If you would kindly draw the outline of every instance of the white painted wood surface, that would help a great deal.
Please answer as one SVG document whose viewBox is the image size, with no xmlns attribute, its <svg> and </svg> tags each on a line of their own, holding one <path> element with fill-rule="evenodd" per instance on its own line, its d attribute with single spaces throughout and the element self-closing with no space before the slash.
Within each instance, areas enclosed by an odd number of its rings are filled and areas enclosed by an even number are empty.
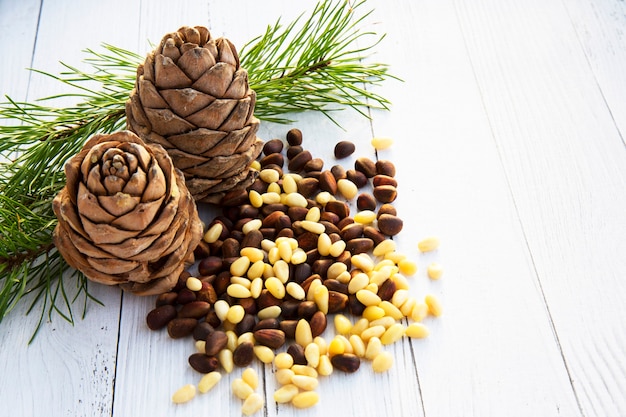
<svg viewBox="0 0 626 417">
<path fill-rule="evenodd" d="M 319 114 L 298 115 L 296 125 L 305 133 L 305 145 L 314 155 L 330 160 L 333 144 L 346 138 L 358 144 L 355 156 L 376 157 L 368 141 L 375 135 L 394 137 L 395 145 L 377 156 L 397 164 L 400 196 L 395 204 L 406 225 L 396 240 L 400 250 L 416 259 L 421 269 L 411 281 L 413 295 L 437 294 L 445 305 L 442 318 L 426 320 L 432 334 L 427 340 L 403 341 L 390 348 L 397 362 L 390 372 L 375 376 L 366 365 L 354 375 L 335 374 L 320 381 L 321 403 L 307 411 L 273 403 L 274 380 L 271 367 L 256 365 L 263 378 L 260 391 L 266 398 L 265 415 L 452 416 L 626 416 L 626 214 L 626 3 L 617 0 L 531 1 L 521 3 L 508 0 L 378 1 L 365 4 L 376 11 L 367 19 L 373 30 L 388 34 L 372 59 L 384 62 L 405 82 L 389 81 L 376 90 L 393 101 L 391 112 L 374 111 L 370 122 L 348 111 L 338 115 L 343 131 Z M 171 394 L 185 383 L 196 383 L 200 376 L 186 365 L 194 346 L 189 340 L 170 340 L 165 332 L 149 332 L 144 319 L 155 300 L 122 294 L 115 288 L 91 286 L 106 307 L 90 304 L 85 319 L 70 327 L 58 316 L 45 323 L 34 343 L 26 345 L 38 318 L 21 306 L 0 324 L 0 402 L 11 416 L 134 416 L 241 415 L 241 402 L 230 393 L 230 382 L 241 370 L 226 376 L 215 390 L 179 407 L 171 403 Z M 260 33 L 280 16 L 286 21 L 313 7 L 313 2 L 266 1 L 262 2 L 172 1 L 0 1 L 0 40 L 5 52 L 0 63 L 0 93 L 28 100 L 63 91 L 61 86 L 23 69 L 29 66 L 56 73 L 59 60 L 77 65 L 84 56 L 80 50 L 105 42 L 143 53 L 165 33 L 184 25 L 208 24 L 214 34 L 227 36 L 238 46 Z M 443 245 L 435 254 L 418 254 L 415 242 L 428 235 L 439 235 Z M 433 283 L 426 278 L 425 266 L 434 259 L 446 266 L 442 280 Z M 291 126 L 262 125 L 262 139 L 282 138 Z"/>
</svg>

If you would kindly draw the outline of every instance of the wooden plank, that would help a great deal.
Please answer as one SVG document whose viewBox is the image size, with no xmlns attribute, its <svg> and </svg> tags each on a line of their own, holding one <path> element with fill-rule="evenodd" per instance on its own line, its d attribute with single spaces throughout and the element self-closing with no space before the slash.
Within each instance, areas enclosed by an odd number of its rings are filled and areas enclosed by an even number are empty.
<svg viewBox="0 0 626 417">
<path fill-rule="evenodd" d="M 28 296 L 1 325 L 0 342 L 6 355 L 1 365 L 0 400 L 15 415 L 111 415 L 113 389 L 116 367 L 117 340 L 121 296 L 119 289 L 94 284 L 89 287 L 90 292 L 106 305 L 101 307 L 92 302 L 88 303 L 86 318 L 82 320 L 81 297 L 73 306 L 75 325 L 71 325 L 53 312 L 51 322 L 46 314 L 41 330 L 32 344 L 27 343 L 39 320 L 37 306 L 30 315 L 25 316 L 30 301 Z M 60 69 L 59 59 L 77 66 L 84 57 L 80 51 L 86 47 L 97 48 L 101 40 L 123 46 L 125 37 L 123 31 L 115 31 L 93 22 L 115 21 L 124 26 L 136 19 L 126 1 L 102 3 L 93 1 L 77 3 L 76 2 L 43 2 L 39 31 L 35 33 L 35 24 L 22 20 L 25 16 L 36 21 L 38 12 L 31 2 L 2 2 L 3 9 L 11 3 L 11 14 L 2 14 L 2 20 L 20 26 L 10 36 L 1 38 L 15 47 L 15 57 L 8 53 L 12 68 L 2 67 L 3 83 L 10 82 L 19 99 L 32 100 L 61 92 L 67 92 L 67 87 L 40 75 L 33 74 L 29 85 L 29 73 L 21 68 L 31 65 L 32 43 L 37 33 L 32 67 L 57 74 Z M 75 281 L 68 279 L 65 285 L 71 299 L 75 291 Z M 130 11 L 121 20 L 119 11 L 126 9 Z M 13 59 L 18 59 L 29 61 L 18 64 Z"/>
<path fill-rule="evenodd" d="M 373 59 L 392 64 L 392 72 L 402 78 L 405 83 L 390 83 L 381 89 L 393 102 L 392 112 L 374 115 L 374 134 L 395 138 L 392 149 L 379 152 L 379 157 L 395 161 L 398 168 L 399 196 L 396 204 L 400 215 L 405 219 L 405 231 L 396 240 L 401 250 L 418 257 L 420 271 L 416 279 L 416 296 L 432 293 L 440 297 L 445 309 L 442 318 L 426 320 L 432 334 L 428 340 L 412 342 L 426 415 L 580 415 L 537 279 L 499 153 L 481 98 L 485 86 L 476 84 L 471 62 L 484 56 L 498 57 L 489 50 L 466 50 L 465 27 L 460 28 L 455 3 L 449 1 L 388 4 L 376 3 L 377 29 L 389 33 Z M 441 248 L 434 253 L 417 254 L 416 241 L 431 235 L 440 236 Z M 445 272 L 440 281 L 429 281 L 425 273 L 426 266 L 434 261 L 444 264 Z M 506 32 L 505 27 L 494 32 L 493 22 L 468 16 L 468 20 L 488 33 Z M 511 80 L 525 75 L 514 68 L 510 68 Z M 498 8 L 508 10 L 509 5 L 501 1 Z M 533 22 L 526 22 L 532 34 Z M 524 12 L 516 10 L 520 20 Z"/>
<path fill-rule="evenodd" d="M 24 100 L 28 83 L 28 74 L 24 74 L 31 64 L 38 22 L 40 2 L 35 0 L 20 2 L 0 2 L 0 41 L 4 44 L 9 46 L 7 55 L 0 63 L 0 92 L 3 102 L 5 94 L 16 100 Z"/>
<path fill-rule="evenodd" d="M 611 114 L 623 140 L 626 145 L 626 104 L 623 99 L 626 94 L 626 77 L 623 70 L 626 66 L 626 44 L 623 31 L 626 18 L 626 6 L 624 2 L 604 1 L 581 1 L 574 4 L 563 4 L 567 10 L 590 67 L 601 91 L 602 96 L 610 110 Z"/>
<path fill-rule="evenodd" d="M 534 2 L 506 7 L 487 1 L 470 8 L 459 2 L 458 14 L 491 128 L 499 150 L 539 281 L 538 285 L 544 295 L 560 346 L 583 414 L 589 416 L 623 415 L 626 411 L 626 401 L 623 394 L 626 383 L 622 346 L 624 341 L 626 308 L 623 302 L 626 286 L 621 278 L 626 271 L 623 259 L 626 231 L 624 219 L 626 172 L 626 154 L 622 137 L 618 131 L 620 106 L 615 99 L 609 99 L 611 86 L 623 83 L 623 73 L 611 84 L 612 76 L 601 73 L 612 55 L 611 49 L 598 47 L 592 51 L 598 62 L 592 65 L 583 51 L 562 3 Z M 605 3 L 597 8 L 623 24 L 625 19 Z M 583 308 L 593 300 L 601 300 L 601 308 Z M 582 16 L 574 3 L 568 6 L 571 15 Z M 597 24 L 592 13 L 582 26 Z"/>
</svg>

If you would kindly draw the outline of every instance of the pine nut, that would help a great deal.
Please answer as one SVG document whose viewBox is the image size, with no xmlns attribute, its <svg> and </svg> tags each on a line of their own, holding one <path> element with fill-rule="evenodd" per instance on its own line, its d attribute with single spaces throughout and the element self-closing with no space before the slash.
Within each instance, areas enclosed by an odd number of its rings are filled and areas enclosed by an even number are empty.
<svg viewBox="0 0 626 417">
<path fill-rule="evenodd" d="M 198 278 L 194 277 L 188 277 L 185 283 L 186 287 L 191 291 L 195 291 L 193 292 L 200 291 L 202 288 L 202 283 Z"/>
<path fill-rule="evenodd" d="M 277 246 L 273 246 L 268 252 L 268 260 L 272 266 L 276 262 L 281 259 L 281 257 L 279 249 Z"/>
<path fill-rule="evenodd" d="M 226 318 L 226 316 L 230 307 L 228 303 L 224 300 L 217 300 L 213 306 L 215 312 L 220 321 L 224 321 Z"/>
<path fill-rule="evenodd" d="M 442 313 L 442 307 L 439 301 L 434 295 L 430 294 L 428 294 L 427 296 L 426 294 L 424 301 L 428 307 L 428 310 L 430 314 L 437 317 L 441 315 Z"/>
<path fill-rule="evenodd" d="M 273 192 L 266 192 L 261 194 L 261 196 L 262 200 L 265 205 L 277 204 L 281 202 L 281 197 L 279 193 Z"/>
<path fill-rule="evenodd" d="M 313 340 L 313 344 L 314 343 L 318 346 L 319 354 L 322 355 L 327 355 L 328 345 L 325 339 L 320 336 L 316 336 Z"/>
<path fill-rule="evenodd" d="M 247 288 L 243 285 L 239 283 L 233 283 L 235 284 L 230 284 L 227 289 L 227 294 L 231 296 L 231 297 L 243 299 L 247 298 L 251 298 L 252 295 L 250 289 Z"/>
<path fill-rule="evenodd" d="M 414 297 L 410 297 L 401 305 L 400 310 L 403 314 L 404 316 L 408 317 L 410 316 L 413 309 L 417 302 L 417 301 Z"/>
<path fill-rule="evenodd" d="M 369 283 L 369 276 L 366 274 L 361 272 L 354 275 L 351 279 L 348 284 L 348 291 L 350 294 L 354 294 L 360 290 L 364 289 Z"/>
<path fill-rule="evenodd" d="M 377 337 L 379 338 L 385 333 L 386 329 L 382 326 L 374 326 L 366 329 L 361 332 L 360 336 L 363 341 L 366 342 L 371 338 L 373 337 Z"/>
<path fill-rule="evenodd" d="M 299 190 L 297 188 L 297 183 L 293 175 L 289 174 L 285 175 L 283 175 L 282 181 L 282 187 L 284 192 L 289 194 L 291 193 L 295 193 Z"/>
<path fill-rule="evenodd" d="M 280 306 L 274 305 L 276 306 L 269 306 L 257 312 L 257 317 L 261 320 L 269 318 L 275 318 L 279 317 L 282 311 L 281 310 Z"/>
<path fill-rule="evenodd" d="M 230 307 L 226 317 L 226 320 L 231 323 L 236 324 L 240 322 L 243 318 L 245 314 L 245 311 L 242 305 L 234 305 Z"/>
<path fill-rule="evenodd" d="M 379 307 L 383 309 L 385 311 L 385 315 L 390 317 L 396 320 L 400 320 L 405 317 L 405 316 L 395 305 L 388 301 L 382 301 L 379 305 Z"/>
<path fill-rule="evenodd" d="M 276 183 L 280 179 L 280 175 L 279 172 L 273 169 L 262 169 L 259 173 L 259 178 L 265 182 L 269 184 L 270 183 Z"/>
<path fill-rule="evenodd" d="M 292 384 L 286 384 L 280 388 L 275 391 L 273 397 L 275 402 L 280 404 L 281 403 L 286 403 L 291 402 L 294 397 L 299 393 L 299 388 Z"/>
<path fill-rule="evenodd" d="M 352 326 L 351 333 L 359 335 L 363 332 L 362 331 L 370 327 L 369 324 L 369 320 L 365 318 L 360 318 L 362 319 L 357 320 L 355 324 Z"/>
<path fill-rule="evenodd" d="M 389 239 L 385 239 L 374 248 L 372 252 L 374 256 L 384 256 L 388 253 L 396 250 L 396 245 L 395 241 Z"/>
<path fill-rule="evenodd" d="M 295 375 L 304 375 L 316 378 L 318 377 L 317 371 L 312 367 L 308 365 L 294 364 L 291 368 Z"/>
<path fill-rule="evenodd" d="M 317 278 L 310 282 L 309 288 L 307 292 L 307 300 L 310 301 L 314 301 L 314 297 L 315 291 L 319 286 L 323 285 L 321 279 Z"/>
<path fill-rule="evenodd" d="M 238 345 L 238 337 L 234 330 L 226 330 L 225 332 L 227 336 L 227 348 L 232 351 L 234 351 Z"/>
<path fill-rule="evenodd" d="M 322 355 L 321 357 L 320 355 L 320 362 L 317 368 L 319 375 L 324 376 L 328 376 L 332 374 L 333 370 L 332 362 L 330 361 L 330 357 L 326 355 Z"/>
<path fill-rule="evenodd" d="M 409 298 L 409 292 L 406 290 L 396 290 L 392 297 L 391 302 L 396 307 L 400 308 L 405 301 Z"/>
<path fill-rule="evenodd" d="M 413 321 L 418 322 L 420 322 L 427 316 L 429 309 L 425 302 L 418 302 L 420 303 L 415 303 L 412 309 L 411 310 L 410 317 Z"/>
<path fill-rule="evenodd" d="M 304 300 L 306 297 L 306 293 L 302 287 L 297 283 L 292 281 L 287 283 L 286 288 L 287 293 L 292 297 L 297 300 Z"/>
<path fill-rule="evenodd" d="M 388 148 L 392 146 L 393 142 L 393 139 L 388 137 L 374 137 L 371 141 L 371 145 L 377 150 L 383 150 Z"/>
<path fill-rule="evenodd" d="M 297 324 L 295 334 L 295 339 L 296 343 L 304 348 L 313 341 L 313 338 L 310 325 L 308 321 L 304 319 L 300 319 Z"/>
<path fill-rule="evenodd" d="M 207 243 L 213 243 L 217 241 L 221 235 L 223 231 L 223 224 L 220 222 L 215 222 L 205 233 L 203 236 L 203 240 Z"/>
<path fill-rule="evenodd" d="M 405 336 L 412 338 L 424 338 L 428 337 L 429 333 L 428 328 L 424 324 L 420 323 L 412 323 L 406 327 L 405 332 Z"/>
<path fill-rule="evenodd" d="M 305 220 L 315 222 L 319 222 L 321 215 L 320 208 L 316 206 L 312 206 L 308 211 L 305 217 Z"/>
<path fill-rule="evenodd" d="M 346 200 L 352 200 L 357 196 L 358 192 L 358 188 L 355 183 L 347 179 L 339 179 L 337 182 L 337 186 L 338 190 Z"/>
<path fill-rule="evenodd" d="M 372 361 L 372 368 L 374 372 L 379 373 L 384 372 L 390 369 L 393 365 L 393 356 L 388 352 L 380 352 Z"/>
<path fill-rule="evenodd" d="M 366 319 L 369 321 L 372 321 L 380 319 L 384 317 L 385 317 L 385 310 L 377 306 L 367 306 L 361 315 Z M 364 290 L 362 291 L 366 291 L 368 290 Z"/>
<path fill-rule="evenodd" d="M 296 265 L 302 264 L 306 262 L 307 260 L 307 255 L 305 251 L 304 253 L 304 250 L 300 248 L 296 248 L 293 252 L 290 260 L 291 264 Z"/>
<path fill-rule="evenodd" d="M 256 277 L 258 278 L 254 278 L 250 283 L 250 287 L 249 290 L 252 298 L 257 299 L 260 295 L 263 289 L 264 283 L 263 279 L 260 277 Z"/>
<path fill-rule="evenodd" d="M 398 322 L 387 329 L 380 337 L 381 343 L 384 345 L 389 345 L 394 343 L 401 339 L 405 332 L 405 329 L 403 325 Z"/>
<path fill-rule="evenodd" d="M 356 292 L 356 297 L 363 305 L 368 306 L 376 306 L 381 303 L 380 297 L 375 293 L 366 289 L 363 289 Z"/>
<path fill-rule="evenodd" d="M 262 221 L 259 219 L 254 219 L 245 223 L 242 227 L 242 233 L 247 234 L 253 230 L 258 230 L 260 229 L 262 225 Z"/>
<path fill-rule="evenodd" d="M 286 368 L 280 368 L 282 369 L 278 369 L 275 373 L 275 377 L 277 382 L 282 385 L 290 384 L 292 379 L 295 374 L 293 370 Z"/>
<path fill-rule="evenodd" d="M 406 278 L 402 275 L 398 273 L 397 274 L 393 274 L 390 278 L 395 284 L 397 289 L 403 289 L 408 290 L 410 286 Z"/>
<path fill-rule="evenodd" d="M 335 258 L 338 258 L 345 250 L 347 245 L 345 241 L 341 240 L 339 240 L 333 243 L 332 243 L 329 249 L 329 255 Z"/>
<path fill-rule="evenodd" d="M 257 412 L 262 408 L 264 404 L 264 400 L 262 396 L 258 393 L 253 393 L 248 396 L 245 400 L 242 405 L 242 412 L 245 416 L 249 416 Z"/>
<path fill-rule="evenodd" d="M 318 384 L 318 380 L 310 376 L 302 375 L 294 375 L 292 378 L 292 384 L 296 385 L 299 388 L 305 391 L 311 391 L 317 388 Z"/>
<path fill-rule="evenodd" d="M 370 210 L 364 210 L 357 213 L 353 216 L 354 221 L 357 223 L 364 224 L 364 225 L 373 223 L 376 218 L 376 214 L 374 211 Z"/>
<path fill-rule="evenodd" d="M 194 398 L 196 394 L 196 389 L 195 385 L 191 384 L 187 384 L 180 388 L 173 394 L 172 399 L 173 403 L 179 404 L 187 402 Z"/>
<path fill-rule="evenodd" d="M 384 329 L 389 329 L 392 325 L 396 324 L 396 320 L 393 318 L 389 316 L 384 316 L 384 317 L 374 320 L 370 322 L 370 327 L 375 326 L 381 325 L 382 326 L 386 328 Z"/>
<path fill-rule="evenodd" d="M 315 222 L 308 220 L 302 220 L 300 223 L 301 227 L 306 230 L 312 233 L 319 235 L 325 232 L 325 227 L 322 223 Z"/>
<path fill-rule="evenodd" d="M 337 336 L 335 336 L 331 341 L 328 347 L 328 352 L 329 356 L 335 356 L 333 355 L 343 354 L 345 351 L 345 345 L 342 339 L 341 339 Z"/>
<path fill-rule="evenodd" d="M 261 167 L 260 161 L 256 160 L 254 160 L 250 165 L 250 169 L 251 169 L 255 171 L 260 171 Z"/>
<path fill-rule="evenodd" d="M 254 190 L 250 190 L 248 196 L 250 203 L 253 207 L 258 208 L 262 207 L 264 203 L 262 197 L 260 193 Z"/>
<path fill-rule="evenodd" d="M 341 262 L 336 262 L 332 264 L 331 264 L 326 273 L 327 280 L 328 279 L 336 279 L 339 275 L 340 274 L 346 271 L 347 271 L 347 265 Z"/>
<path fill-rule="evenodd" d="M 291 402 L 296 408 L 308 408 L 313 406 L 319 402 L 319 394 L 315 391 L 303 391 L 294 396 Z"/>
<path fill-rule="evenodd" d="M 277 354 L 276 355 L 274 359 L 274 365 L 279 369 L 290 369 L 293 365 L 293 358 L 289 353 L 285 352 L 281 352 Z"/>
<path fill-rule="evenodd" d="M 255 340 L 254 335 L 251 331 L 249 332 L 245 332 L 238 336 L 237 341 L 237 346 L 243 343 L 248 342 L 254 345 L 256 341 Z"/>
<path fill-rule="evenodd" d="M 206 341 L 204 340 L 196 340 L 195 343 L 196 352 L 203 353 L 206 351 Z"/>
<path fill-rule="evenodd" d="M 251 282 L 248 278 L 237 276 L 232 276 L 230 280 L 232 286 L 234 284 L 240 285 L 250 290 Z"/>
<path fill-rule="evenodd" d="M 317 194 L 315 198 L 315 201 L 324 207 L 330 201 L 334 200 L 334 196 L 333 195 L 326 191 L 322 191 Z"/>
<path fill-rule="evenodd" d="M 282 282 L 278 278 L 274 277 L 271 277 L 265 280 L 265 286 L 272 295 L 278 299 L 282 299 L 285 297 L 286 291 L 284 286 Z"/>
<path fill-rule="evenodd" d="M 285 200 L 284 204 L 285 204 L 290 207 L 307 207 L 308 203 L 307 199 L 301 194 L 300 194 L 296 192 L 286 194 Z"/>
<path fill-rule="evenodd" d="M 226 349 L 222 349 L 218 354 L 218 359 L 222 367 L 227 373 L 231 373 L 233 371 L 234 367 L 233 353 L 232 350 Z"/>
<path fill-rule="evenodd" d="M 366 347 L 365 343 L 361 337 L 357 335 L 351 335 L 348 339 L 352 347 L 353 353 L 358 356 L 360 357 L 364 357 L 365 353 Z"/>
<path fill-rule="evenodd" d="M 374 267 L 374 263 L 370 256 L 364 253 L 359 253 L 361 254 L 356 254 L 351 257 L 351 262 L 353 267 L 357 268 L 366 273 L 372 271 Z"/>
<path fill-rule="evenodd" d="M 428 237 L 418 242 L 418 248 L 421 252 L 425 252 L 432 251 L 438 248 L 439 246 L 439 239 L 435 237 Z"/>
<path fill-rule="evenodd" d="M 254 392 L 253 388 L 249 385 L 241 378 L 235 378 L 231 384 L 231 389 L 234 395 L 240 399 L 244 400 Z"/>
<path fill-rule="evenodd" d="M 273 362 L 275 357 L 274 351 L 270 348 L 266 346 L 261 345 L 257 345 L 255 346 L 254 347 L 254 351 L 255 355 L 261 362 L 265 364 L 269 364 Z"/>
<path fill-rule="evenodd" d="M 253 368 L 246 368 L 242 373 L 242 377 L 241 377 L 253 390 L 257 390 L 259 381 L 258 375 L 255 369 Z"/>
<path fill-rule="evenodd" d="M 198 384 L 198 389 L 201 393 L 205 393 L 212 389 L 221 379 L 221 375 L 218 371 L 214 371 L 203 375 Z"/>
<path fill-rule="evenodd" d="M 353 326 L 352 323 L 349 318 L 342 314 L 337 314 L 334 318 L 334 323 L 335 329 L 338 334 L 346 335 L 346 334 L 350 333 L 351 330 Z"/>
<path fill-rule="evenodd" d="M 284 204 L 283 200 L 283 196 L 281 187 L 275 182 L 272 182 L 268 184 L 267 190 L 267 194 L 272 193 L 278 194 L 281 198 L 280 204 Z"/>
<path fill-rule="evenodd" d="M 289 241 L 284 240 L 277 244 L 279 254 L 281 259 L 282 259 L 287 262 L 289 262 L 293 253 L 293 250 Z"/>
<path fill-rule="evenodd" d="M 305 357 L 309 366 L 316 368 L 319 364 L 320 355 L 320 351 L 319 346 L 315 343 L 311 343 L 306 346 L 304 351 Z"/>
<path fill-rule="evenodd" d="M 318 238 L 317 245 L 317 247 L 318 251 L 321 256 L 328 256 L 330 253 L 330 249 L 332 245 L 332 242 L 328 234 L 324 233 L 321 233 Z"/>
<path fill-rule="evenodd" d="M 315 290 L 313 296 L 314 296 L 314 300 L 318 308 L 318 310 L 325 314 L 329 313 L 328 312 L 329 304 L 329 293 L 328 288 L 324 285 L 319 285 Z"/>
<path fill-rule="evenodd" d="M 436 280 L 440 279 L 443 273 L 443 269 L 441 265 L 435 262 L 428 264 L 427 271 L 427 273 L 430 278 L 434 280 Z"/>
<path fill-rule="evenodd" d="M 416 273 L 418 268 L 417 267 L 416 263 L 412 261 L 407 259 L 402 259 L 398 264 L 399 272 L 407 276 L 411 276 L 415 274 Z"/>
<path fill-rule="evenodd" d="M 369 360 L 372 360 L 382 352 L 382 344 L 379 338 L 377 337 L 372 337 L 367 341 L 367 345 L 365 354 L 365 358 Z"/>
<path fill-rule="evenodd" d="M 393 251 L 391 252 L 385 253 L 384 258 L 384 259 L 389 260 L 390 260 L 396 264 L 400 262 L 401 260 L 406 259 L 406 255 Z"/>
</svg>

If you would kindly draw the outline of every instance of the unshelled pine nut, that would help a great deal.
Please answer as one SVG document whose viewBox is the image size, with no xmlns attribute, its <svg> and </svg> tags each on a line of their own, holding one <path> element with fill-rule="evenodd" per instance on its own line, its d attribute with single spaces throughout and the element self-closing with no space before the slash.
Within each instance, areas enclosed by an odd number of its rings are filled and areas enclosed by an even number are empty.
<svg viewBox="0 0 626 417">
<path fill-rule="evenodd" d="M 428 307 L 429 313 L 437 317 L 441 315 L 442 313 L 442 307 L 439 301 L 434 295 L 430 294 L 428 294 L 427 296 L 426 294 L 424 301 Z"/>
<path fill-rule="evenodd" d="M 434 250 L 438 248 L 439 246 L 439 239 L 435 237 L 428 237 L 418 242 L 418 249 L 422 252 L 426 252 Z"/>
<path fill-rule="evenodd" d="M 221 379 L 221 375 L 218 371 L 214 371 L 203 375 L 198 384 L 198 389 L 201 393 L 205 393 L 212 389 Z"/>
<path fill-rule="evenodd" d="M 427 273 L 430 278 L 434 280 L 438 280 L 442 275 L 443 273 L 443 269 L 441 265 L 435 262 L 428 264 L 427 271 Z"/>
<path fill-rule="evenodd" d="M 315 391 L 303 391 L 294 396 L 291 402 L 296 408 L 308 408 L 313 406 L 319 402 L 319 394 Z"/>
<path fill-rule="evenodd" d="M 241 408 L 242 412 L 245 416 L 249 416 L 257 412 L 262 408 L 264 404 L 264 400 L 262 396 L 258 393 L 253 393 L 247 397 L 244 401 Z"/>
<path fill-rule="evenodd" d="M 393 365 L 393 356 L 388 352 L 383 351 L 378 354 L 372 361 L 372 367 L 373 371 L 378 373 L 388 371 Z"/>
<path fill-rule="evenodd" d="M 184 403 L 189 401 L 195 397 L 196 393 L 196 389 L 195 385 L 191 384 L 186 384 L 175 392 L 172 397 L 172 401 L 177 404 Z"/>
</svg>

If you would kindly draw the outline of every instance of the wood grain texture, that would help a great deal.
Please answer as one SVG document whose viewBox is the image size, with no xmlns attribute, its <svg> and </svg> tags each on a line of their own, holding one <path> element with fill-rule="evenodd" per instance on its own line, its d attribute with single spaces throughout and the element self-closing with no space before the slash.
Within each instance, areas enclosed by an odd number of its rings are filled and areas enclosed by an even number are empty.
<svg viewBox="0 0 626 417">
<path fill-rule="evenodd" d="M 266 404 L 259 416 L 355 415 L 360 416 L 621 416 L 626 415 L 625 286 L 626 264 L 626 169 L 624 89 L 626 5 L 612 0 L 567 2 L 534 0 L 521 4 L 508 0 L 387 2 L 370 0 L 362 8 L 374 10 L 365 27 L 387 35 L 370 60 L 388 63 L 401 81 L 388 81 L 375 90 L 393 102 L 391 112 L 373 111 L 371 122 L 349 110 L 335 114 L 340 128 L 322 115 L 308 112 L 295 116 L 293 125 L 261 124 L 261 139 L 283 138 L 291 126 L 303 130 L 305 147 L 331 167 L 335 162 L 349 167 L 358 156 L 391 160 L 396 164 L 399 196 L 394 203 L 405 223 L 402 233 L 394 238 L 399 250 L 418 262 L 419 270 L 410 280 L 412 295 L 436 294 L 444 305 L 444 316 L 424 320 L 432 335 L 425 340 L 403 341 L 390 347 L 396 363 L 388 374 L 374 374 L 366 361 L 358 373 L 320 378 L 320 404 L 304 411 L 272 401 L 276 385 L 273 368 L 255 363 Z M 186 363 L 195 349 L 192 340 L 171 340 L 165 331 L 151 332 L 144 321 L 155 300 L 123 294 L 116 288 L 91 286 L 106 307 L 90 304 L 87 316 L 72 327 L 57 316 L 45 324 L 32 345 L 26 344 L 37 319 L 22 305 L 0 324 L 0 376 L 0 401 L 16 415 L 84 416 L 187 415 L 241 415 L 241 401 L 232 396 L 230 384 L 243 370 L 224 376 L 218 387 L 186 404 L 172 405 L 171 396 L 178 387 L 201 379 Z M 0 64 L 0 93 L 31 99 L 64 91 L 61 85 L 21 69 L 30 65 L 52 73 L 62 70 L 58 60 L 78 65 L 85 47 L 96 48 L 102 41 L 145 54 L 164 34 L 184 25 L 207 25 L 214 36 L 227 36 L 239 48 L 282 15 L 283 23 L 312 8 L 315 2 L 266 1 L 262 2 L 182 1 L 42 1 L 41 19 L 37 26 L 39 1 L 0 2 L 0 38 L 14 52 Z M 343 139 L 356 143 L 356 154 L 338 162 L 332 155 L 333 145 Z M 419 254 L 416 242 L 433 234 L 443 242 L 436 252 Z M 369 142 L 373 135 L 393 137 L 394 147 L 376 153 Z M 434 260 L 445 266 L 441 281 L 428 280 L 425 267 Z M 208 219 L 217 212 L 205 207 L 200 212 Z"/>
</svg>

